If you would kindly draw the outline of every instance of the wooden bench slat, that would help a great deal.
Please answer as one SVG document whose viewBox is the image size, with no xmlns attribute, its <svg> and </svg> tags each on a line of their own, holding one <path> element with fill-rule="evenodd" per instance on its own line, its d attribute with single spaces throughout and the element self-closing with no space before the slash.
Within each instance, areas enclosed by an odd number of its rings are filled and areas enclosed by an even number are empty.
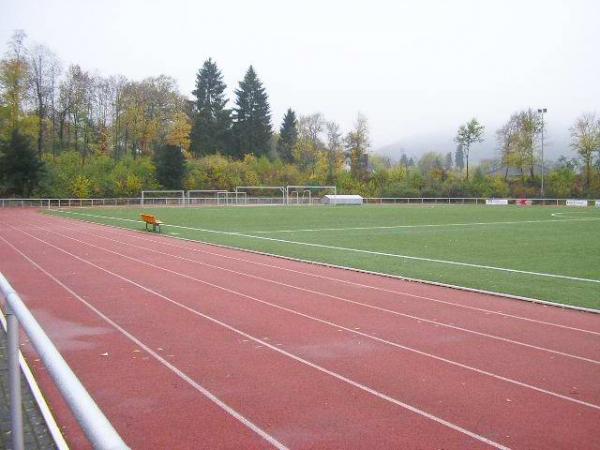
<svg viewBox="0 0 600 450">
<path fill-rule="evenodd" d="M 157 227 L 159 232 L 160 232 L 160 227 L 163 223 L 163 222 L 157 219 L 154 215 L 146 214 L 141 214 L 141 219 L 145 222 L 146 228 L 148 231 L 148 226 L 149 224 L 153 226 L 153 231 L 156 231 Z"/>
</svg>

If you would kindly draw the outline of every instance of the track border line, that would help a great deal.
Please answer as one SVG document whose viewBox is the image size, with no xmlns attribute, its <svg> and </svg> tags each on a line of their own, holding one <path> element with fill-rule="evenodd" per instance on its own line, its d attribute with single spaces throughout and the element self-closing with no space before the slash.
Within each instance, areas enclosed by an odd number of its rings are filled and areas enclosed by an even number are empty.
<svg viewBox="0 0 600 450">
<path fill-rule="evenodd" d="M 596 314 L 600 314 L 600 309 L 589 308 L 580 306 L 564 304 L 554 302 L 540 299 L 512 294 L 467 287 L 429 280 L 420 279 L 406 276 L 373 271 L 347 266 L 298 258 L 261 251 L 223 244 L 219 244 L 196 239 L 185 238 L 168 234 L 162 236 L 189 242 L 194 242 L 215 247 L 273 257 L 281 259 L 310 264 L 326 267 L 346 270 L 354 272 L 367 274 L 429 285 L 444 287 L 469 292 L 494 296 L 507 299 L 540 304 L 565 309 Z M 76 218 L 75 220 L 82 221 L 88 223 L 112 228 L 129 230 L 133 232 L 143 233 L 143 231 L 124 227 L 96 222 L 89 220 Z M 70 211 L 52 210 L 49 211 L 58 212 L 65 212 L 70 213 Z M 62 216 L 58 216 L 64 218 L 69 218 Z M 140 222 L 136 220 L 133 222 Z"/>
</svg>

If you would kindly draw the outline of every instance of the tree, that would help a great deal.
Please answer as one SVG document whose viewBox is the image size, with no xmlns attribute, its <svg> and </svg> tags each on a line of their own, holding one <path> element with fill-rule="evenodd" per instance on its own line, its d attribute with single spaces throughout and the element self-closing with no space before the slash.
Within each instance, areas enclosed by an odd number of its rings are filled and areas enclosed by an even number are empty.
<svg viewBox="0 0 600 450">
<path fill-rule="evenodd" d="M 294 155 L 293 153 L 298 140 L 298 130 L 295 112 L 290 107 L 284 116 L 282 124 L 280 128 L 279 139 L 277 143 L 277 153 L 282 160 L 287 163 L 292 163 L 294 160 Z"/>
<path fill-rule="evenodd" d="M 169 127 L 169 131 L 167 137 L 167 143 L 177 147 L 181 150 L 188 151 L 191 143 L 190 138 L 191 125 L 188 116 L 183 112 L 176 112 L 173 117 L 171 126 Z"/>
<path fill-rule="evenodd" d="M 127 84 L 127 80 L 124 76 L 121 75 L 117 76 L 111 76 L 108 81 L 109 83 L 112 99 L 111 104 L 112 117 L 111 117 L 113 140 L 113 155 L 115 159 L 120 159 L 126 151 L 123 136 L 123 116 L 125 105 L 124 91 Z"/>
<path fill-rule="evenodd" d="M 448 152 L 446 155 L 445 161 L 444 168 L 446 172 L 450 172 L 452 170 L 453 166 L 453 157 L 452 152 Z"/>
<path fill-rule="evenodd" d="M 342 153 L 343 149 L 342 140 L 342 134 L 339 125 L 332 121 L 326 123 L 327 133 L 327 183 L 334 183 L 335 179 L 335 170 L 337 166 L 339 157 Z"/>
<path fill-rule="evenodd" d="M 315 113 L 310 115 L 301 116 L 298 123 L 299 137 L 295 152 L 295 159 L 302 170 L 310 171 L 314 175 L 320 152 L 324 149 L 324 145 L 320 138 L 324 124 L 323 116 L 319 113 Z"/>
<path fill-rule="evenodd" d="M 164 75 L 156 77 L 151 77 L 138 82 L 130 82 L 125 85 L 123 92 L 123 111 L 121 123 L 124 135 L 124 146 L 130 148 L 132 156 L 136 157 L 140 154 L 150 155 L 155 150 L 166 144 L 175 115 L 183 110 L 185 103 L 177 91 L 175 79 Z"/>
<path fill-rule="evenodd" d="M 223 80 L 223 76 L 216 64 L 210 57 L 198 72 L 196 79 L 196 88 L 193 92 L 195 98 L 193 123 L 191 133 L 191 152 L 196 156 L 211 154 L 218 152 L 227 152 L 229 143 L 229 137 L 231 126 L 231 112 L 226 108 L 227 100 L 225 96 L 226 85 Z"/>
<path fill-rule="evenodd" d="M 516 165 L 520 167 L 521 172 L 523 179 L 526 171 L 528 170 L 532 179 L 534 176 L 534 170 L 536 159 L 536 150 L 539 140 L 538 138 L 542 131 L 542 124 L 540 115 L 531 109 L 517 113 L 517 124 L 518 130 L 515 143 L 516 147 Z"/>
<path fill-rule="evenodd" d="M 65 120 L 69 120 L 67 129 L 72 132 L 67 137 L 68 146 L 72 141 L 75 150 L 79 152 L 84 161 L 90 152 L 90 139 L 91 111 L 93 91 L 92 90 L 93 81 L 91 75 L 85 71 L 78 65 L 71 65 L 68 70 L 67 77 L 61 84 L 61 99 L 65 113 Z"/>
<path fill-rule="evenodd" d="M 183 189 L 183 183 L 186 173 L 185 158 L 182 150 L 179 146 L 167 144 L 159 147 L 155 153 L 156 177 L 158 182 L 166 189 L 180 190 Z"/>
<path fill-rule="evenodd" d="M 368 125 L 366 117 L 359 113 L 353 130 L 348 133 L 345 139 L 346 149 L 346 156 L 350 163 L 351 173 L 356 180 L 365 181 L 368 174 L 368 150 L 369 146 Z"/>
<path fill-rule="evenodd" d="M 18 127 L 12 130 L 10 141 L 4 143 L 0 149 L 0 186 L 2 186 L 6 194 L 29 197 L 38 184 L 43 170 L 43 164 L 37 156 L 29 137 L 23 134 Z"/>
<path fill-rule="evenodd" d="M 511 167 L 515 167 L 517 163 L 516 158 L 516 147 L 519 134 L 519 118 L 517 114 L 513 114 L 506 124 L 496 132 L 497 140 L 499 146 L 501 161 L 505 168 L 505 174 L 504 179 L 507 180 L 509 171 Z"/>
<path fill-rule="evenodd" d="M 589 191 L 590 186 L 592 166 L 593 156 L 595 152 L 600 152 L 600 122 L 593 113 L 585 113 L 578 118 L 570 129 L 571 137 L 571 147 L 576 151 L 583 161 L 585 172 L 586 187 Z"/>
<path fill-rule="evenodd" d="M 9 50 L 6 54 L 6 57 L 0 61 L 0 79 L 1 101 L 7 105 L 9 112 L 9 121 L 11 129 L 16 128 L 23 113 L 25 101 L 27 94 L 29 67 L 26 57 L 26 49 L 24 43 L 26 36 L 22 30 L 17 30 L 9 42 Z"/>
<path fill-rule="evenodd" d="M 479 124 L 478 120 L 474 118 L 465 124 L 460 126 L 456 137 L 455 142 L 461 146 L 466 162 L 466 178 L 468 181 L 469 175 L 469 161 L 471 144 L 483 142 L 484 125 Z"/>
<path fill-rule="evenodd" d="M 539 114 L 530 109 L 513 113 L 508 122 L 501 128 L 496 133 L 498 143 L 501 154 L 501 159 L 506 168 L 505 175 L 506 180 L 510 168 L 518 169 L 521 173 L 523 183 L 527 171 L 532 179 L 534 176 L 534 169 L 536 161 L 536 153 L 538 138 L 542 130 L 542 123 Z"/>
<path fill-rule="evenodd" d="M 464 153 L 461 144 L 458 144 L 455 153 L 455 166 L 461 171 L 461 173 L 464 168 L 465 164 L 464 163 Z"/>
<path fill-rule="evenodd" d="M 422 155 L 417 164 L 420 171 L 423 176 L 429 179 L 436 180 L 442 179 L 446 175 L 442 173 L 443 171 L 443 155 L 439 153 L 435 152 L 427 152 Z"/>
<path fill-rule="evenodd" d="M 42 45 L 36 45 L 30 53 L 29 58 L 30 74 L 30 87 L 32 92 L 31 96 L 35 101 L 38 124 L 37 150 L 40 157 L 43 151 L 47 132 L 47 121 L 49 109 L 53 106 L 60 72 L 60 63 L 54 54 L 46 47 Z"/>
<path fill-rule="evenodd" d="M 265 89 L 256 74 L 252 66 L 250 66 L 243 79 L 239 84 L 239 88 L 235 90 L 236 98 L 236 106 L 234 109 L 234 117 L 233 132 L 236 145 L 237 155 L 239 157 L 249 153 L 253 153 L 257 156 L 268 154 L 272 135 L 270 112 L 270 108 L 267 95 Z"/>
<path fill-rule="evenodd" d="M 407 170 L 409 166 L 409 161 L 407 155 L 404 153 L 402 153 L 400 160 L 400 164 Z"/>
</svg>

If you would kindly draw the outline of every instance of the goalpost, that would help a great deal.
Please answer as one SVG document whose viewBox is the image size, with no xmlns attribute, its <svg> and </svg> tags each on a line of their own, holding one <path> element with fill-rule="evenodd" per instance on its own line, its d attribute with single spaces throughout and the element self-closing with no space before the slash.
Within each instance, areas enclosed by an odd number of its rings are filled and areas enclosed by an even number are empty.
<svg viewBox="0 0 600 450">
<path fill-rule="evenodd" d="M 318 199 L 327 194 L 337 195 L 337 187 L 332 185 L 326 185 L 322 186 L 314 185 L 290 185 L 286 187 L 286 203 L 289 205 L 313 205 L 313 197 Z"/>
<path fill-rule="evenodd" d="M 247 204 L 247 192 L 227 191 L 218 191 L 217 194 L 217 204 L 226 206 L 229 205 L 238 205 L 242 204 L 243 205 Z"/>
<path fill-rule="evenodd" d="M 187 190 L 187 205 L 197 205 L 218 204 L 219 194 L 223 192 L 227 192 L 226 190 L 216 189 L 198 189 L 194 190 Z"/>
<path fill-rule="evenodd" d="M 171 205 L 184 206 L 186 198 L 184 190 L 143 190 L 141 193 L 141 205 Z"/>
<path fill-rule="evenodd" d="M 286 190 L 285 186 L 237 186 L 235 189 L 235 194 L 238 198 L 244 196 L 246 203 L 261 204 L 271 204 L 282 205 L 286 204 Z"/>
</svg>

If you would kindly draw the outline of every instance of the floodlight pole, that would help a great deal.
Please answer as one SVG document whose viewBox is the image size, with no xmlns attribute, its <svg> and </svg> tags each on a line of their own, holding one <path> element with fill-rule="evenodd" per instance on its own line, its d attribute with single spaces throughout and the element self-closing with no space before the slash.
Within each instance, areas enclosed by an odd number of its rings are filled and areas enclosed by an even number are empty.
<svg viewBox="0 0 600 450">
<path fill-rule="evenodd" d="M 541 198 L 544 199 L 544 115 L 547 111 L 547 108 L 538 108 L 537 112 L 542 115 L 541 116 L 542 127 L 541 132 Z"/>
</svg>

